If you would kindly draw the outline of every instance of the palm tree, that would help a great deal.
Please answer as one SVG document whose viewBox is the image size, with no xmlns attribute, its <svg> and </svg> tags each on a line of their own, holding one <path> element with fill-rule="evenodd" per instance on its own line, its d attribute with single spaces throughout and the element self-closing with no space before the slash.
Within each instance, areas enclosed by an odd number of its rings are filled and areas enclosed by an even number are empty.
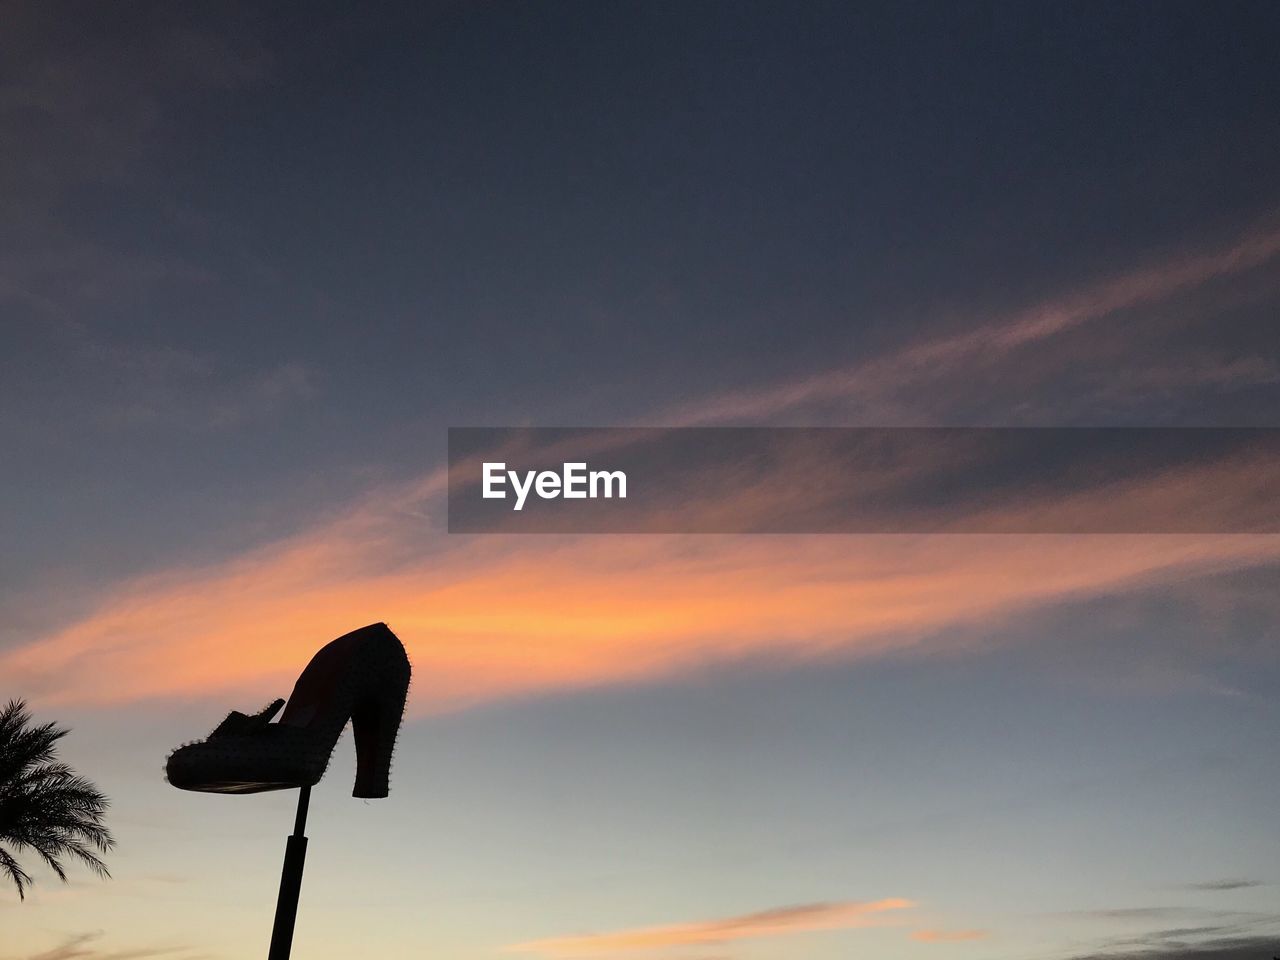
<svg viewBox="0 0 1280 960">
<path fill-rule="evenodd" d="M 68 858 L 80 861 L 101 877 L 110 876 L 105 864 L 94 852 L 108 853 L 115 841 L 102 819 L 110 801 L 90 782 L 56 759 L 56 743 L 69 732 L 51 723 L 33 726 L 24 701 L 12 699 L 0 713 L 0 875 L 6 875 L 15 885 L 22 900 L 32 879 L 15 858 L 15 854 L 30 850 L 63 881 L 67 879 L 63 861 Z"/>
</svg>

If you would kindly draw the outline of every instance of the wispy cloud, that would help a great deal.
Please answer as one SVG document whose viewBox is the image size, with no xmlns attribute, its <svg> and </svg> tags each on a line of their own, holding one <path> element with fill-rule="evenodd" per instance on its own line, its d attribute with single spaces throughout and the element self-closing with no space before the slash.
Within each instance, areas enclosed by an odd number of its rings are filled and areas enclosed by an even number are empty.
<svg viewBox="0 0 1280 960">
<path fill-rule="evenodd" d="M 40 5 L 8 5 L 6 9 L 6 30 L 0 45 L 9 68 L 0 96 L 0 129 L 11 146 L 0 165 L 0 183 L 23 188 L 16 197 L 6 189 L 4 203 L 32 208 L 52 194 L 80 183 L 136 175 L 166 116 L 180 108 L 187 96 L 202 91 L 240 88 L 263 80 L 271 64 L 248 19 L 242 19 L 236 31 L 199 31 L 133 11 L 101 21 L 90 35 Z"/>
<path fill-rule="evenodd" d="M 286 686 L 317 643 L 344 628 L 384 618 L 404 637 L 417 668 L 414 709 L 444 709 L 492 699 L 602 684 L 649 680 L 713 661 L 769 657 L 780 663 L 861 656 L 910 647 L 950 626 L 993 621 L 1022 609 L 1263 562 L 1280 552 L 1274 536 L 1062 537 L 704 537 L 452 538 L 424 531 L 421 521 L 386 510 L 360 511 L 286 541 L 210 567 L 177 571 L 128 583 L 110 592 L 90 615 L 0 656 L 0 672 L 35 699 L 120 703 L 150 697 L 209 695 L 234 690 L 255 698 Z"/>
<path fill-rule="evenodd" d="M 784 663 L 906 649 L 951 627 L 989 622 L 1029 608 L 1268 562 L 1280 555 L 1280 543 L 1272 536 L 1048 537 L 737 537 L 695 536 L 466 538 L 443 535 L 435 519 L 443 507 L 437 478 L 384 494 L 284 541 L 208 566 L 144 578 L 113 588 L 89 615 L 0 655 L 0 670 L 34 699 L 121 703 L 140 698 L 216 694 L 231 690 L 254 696 L 279 692 L 318 643 L 346 627 L 386 619 L 403 635 L 418 668 L 415 709 L 445 709 L 492 699 L 603 684 L 646 681 L 708 663 L 748 657 Z M 1137 504 L 1111 493 L 1108 504 Z"/>
<path fill-rule="evenodd" d="M 880 925 L 892 921 L 886 914 L 911 908 L 915 905 L 907 899 L 890 898 L 874 901 L 811 904 L 778 908 L 734 917 L 631 929 L 612 932 L 543 939 L 506 947 L 509 952 L 530 953 L 550 958 L 579 956 L 618 951 L 721 943 L 824 930 L 847 929 Z"/>
<path fill-rule="evenodd" d="M 1242 274 L 1271 262 L 1280 254 L 1280 230 L 1266 223 L 1219 247 L 1187 253 L 1086 286 L 1073 294 L 1036 304 L 1001 318 L 966 327 L 963 332 L 924 337 L 898 350 L 843 366 L 778 383 L 730 392 L 673 410 L 661 422 L 689 425 L 735 422 L 768 422 L 837 405 L 849 421 L 878 425 L 915 422 L 946 422 L 954 413 L 938 406 L 947 402 L 946 383 L 971 383 L 980 370 L 989 372 L 1015 357 L 1021 361 L 1032 347 L 1055 344 L 1052 362 L 1061 368 L 1082 363 L 1078 345 L 1065 353 L 1058 343 L 1067 333 L 1124 311 L 1162 302 L 1221 278 Z M 1130 388 L 1162 392 L 1179 387 L 1280 382 L 1280 367 L 1270 358 L 1260 356 L 1223 358 L 1196 356 L 1180 364 L 1171 364 L 1166 351 L 1152 353 L 1149 368 L 1141 362 L 1129 364 L 1124 377 Z"/>
<path fill-rule="evenodd" d="M 76 380 L 78 404 L 88 406 L 88 414 L 78 409 L 78 418 L 106 428 L 146 428 L 166 425 L 200 430 L 228 428 L 271 415 L 315 396 L 321 378 L 315 365 L 295 358 L 248 369 L 210 352 L 193 350 L 171 343 L 131 342 L 111 337 L 64 318 L 56 312 L 36 325 L 61 357 L 62 375 Z"/>
<path fill-rule="evenodd" d="M 1227 891 L 1257 887 L 1265 885 L 1262 881 L 1253 879 L 1231 878 L 1188 884 L 1187 889 L 1206 891 Z"/>
<path fill-rule="evenodd" d="M 1078 956 L 1073 960 L 1247 960 L 1273 956 L 1280 945 L 1280 913 L 1213 909 L 1190 906 L 1150 906 L 1082 911 L 1067 915 L 1081 919 L 1114 921 L 1118 924 L 1140 926 L 1138 932 L 1107 938 L 1089 953 Z M 1150 923 L 1161 923 L 1160 927 L 1140 929 Z"/>
<path fill-rule="evenodd" d="M 184 960 L 200 960 L 205 954 L 194 952 L 191 948 L 174 946 L 117 948 L 98 945 L 105 935 L 100 931 L 66 937 L 62 942 L 51 948 L 35 954 L 9 955 L 2 960 L 147 960 L 151 958 L 180 958 Z"/>
<path fill-rule="evenodd" d="M 942 943 L 974 941 L 989 938 L 989 931 L 973 929 L 922 929 L 912 932 L 911 939 L 916 941 L 930 943 Z"/>
<path fill-rule="evenodd" d="M 152 428 L 165 425 L 196 430 L 216 430 L 233 427 L 271 416 L 313 397 L 317 393 L 318 375 L 314 366 L 298 361 L 287 361 L 265 369 L 238 374 L 227 370 L 210 358 L 196 357 L 181 350 L 171 366 L 151 368 L 146 375 L 130 380 L 117 380 L 97 411 L 97 423 L 110 428 Z M 178 373 L 184 366 L 181 359 L 189 361 L 189 374 Z"/>
<path fill-rule="evenodd" d="M 8 321 L 41 331 L 16 342 L 58 357 L 15 366 L 8 374 L 8 406 L 25 406 L 21 418 L 48 417 L 59 433 L 84 419 L 117 427 L 174 423 L 186 426 L 224 428 L 312 393 L 314 370 L 291 359 L 249 370 L 170 341 L 132 342 L 107 334 L 116 317 L 150 313 L 166 302 L 208 301 L 218 276 L 207 262 L 191 258 L 190 244 L 167 242 L 150 250 L 131 243 L 102 241 L 79 223 L 81 202 L 62 202 L 87 184 L 118 191 L 131 210 L 139 204 L 127 191 L 145 193 L 150 232 L 168 237 L 198 235 L 202 217 L 153 189 L 151 163 L 169 133 L 169 119 L 185 110 L 191 99 L 243 90 L 267 80 L 272 63 L 253 18 L 228 9 L 220 19 L 196 18 L 190 25 L 156 15 L 146 6 L 116 8 L 86 32 L 76 18 L 60 16 L 39 4 L 6 4 L 0 50 L 7 67 L 0 89 L 0 137 L 8 146 L 0 162 L 0 302 Z"/>
<path fill-rule="evenodd" d="M 1178 939 L 1162 942 L 1134 943 L 1092 953 L 1074 956 L 1071 960 L 1260 960 L 1275 956 L 1280 945 L 1280 936 L 1228 936 L 1190 942 Z"/>
<path fill-rule="evenodd" d="M 1075 916 L 1097 919 L 1121 921 L 1149 921 L 1179 918 L 1187 915 L 1189 908 L 1178 906 L 1145 906 L 1143 907 L 1109 908 L 1076 912 Z"/>
</svg>

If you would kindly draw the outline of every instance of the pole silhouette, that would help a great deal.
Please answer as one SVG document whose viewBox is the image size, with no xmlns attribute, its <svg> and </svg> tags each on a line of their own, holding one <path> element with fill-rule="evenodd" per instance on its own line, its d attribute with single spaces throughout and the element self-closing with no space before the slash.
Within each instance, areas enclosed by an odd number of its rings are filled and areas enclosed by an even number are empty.
<svg viewBox="0 0 1280 960">
<path fill-rule="evenodd" d="M 289 960 L 299 901 L 308 840 L 305 834 L 311 787 L 303 785 L 300 789 L 293 833 L 287 838 L 285 854 L 269 951 L 268 960 Z"/>
</svg>

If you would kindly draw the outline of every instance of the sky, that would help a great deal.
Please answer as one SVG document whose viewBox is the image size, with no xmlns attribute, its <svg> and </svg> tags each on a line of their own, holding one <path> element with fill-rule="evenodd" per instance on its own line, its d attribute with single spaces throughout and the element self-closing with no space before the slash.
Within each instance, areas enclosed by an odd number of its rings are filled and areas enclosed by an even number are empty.
<svg viewBox="0 0 1280 960">
<path fill-rule="evenodd" d="M 656 3 L 0 3 L 0 503 L 0 692 L 71 728 L 62 753 L 112 798 L 112 880 L 42 875 L 26 901 L 0 890 L 0 960 L 242 958 L 265 950 L 293 797 L 183 794 L 163 781 L 165 755 L 224 717 L 284 695 L 314 649 L 350 628 L 385 619 L 405 642 L 416 672 L 388 800 L 352 800 L 349 736 L 314 794 L 295 956 L 547 960 L 947 960 L 1241 960 L 1280 953 L 1276 738 L 1280 728 L 1280 539 L 1273 535 L 465 535 L 446 532 L 446 428 L 470 426 L 1275 426 L 1280 414 L 1280 72 L 1275 4 Z"/>
</svg>

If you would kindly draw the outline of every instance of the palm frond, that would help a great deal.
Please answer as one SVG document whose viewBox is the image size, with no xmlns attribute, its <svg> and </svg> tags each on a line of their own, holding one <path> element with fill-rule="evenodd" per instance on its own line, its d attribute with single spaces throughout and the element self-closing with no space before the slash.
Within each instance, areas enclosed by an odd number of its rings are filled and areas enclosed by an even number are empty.
<svg viewBox="0 0 1280 960">
<path fill-rule="evenodd" d="M 67 879 L 65 862 L 74 860 L 104 878 L 111 875 L 99 854 L 106 854 L 116 844 L 103 819 L 110 802 L 95 785 L 56 758 L 56 743 L 68 732 L 51 723 L 32 727 L 24 702 L 14 699 L 0 711 L 0 843 L 0 872 L 15 885 L 21 899 L 32 881 L 14 854 L 32 853 L 63 881 Z"/>
<path fill-rule="evenodd" d="M 17 888 L 20 899 L 25 900 L 25 890 L 32 882 L 31 878 L 22 868 L 15 858 L 4 848 L 0 846 L 0 872 L 8 876 Z"/>
</svg>

